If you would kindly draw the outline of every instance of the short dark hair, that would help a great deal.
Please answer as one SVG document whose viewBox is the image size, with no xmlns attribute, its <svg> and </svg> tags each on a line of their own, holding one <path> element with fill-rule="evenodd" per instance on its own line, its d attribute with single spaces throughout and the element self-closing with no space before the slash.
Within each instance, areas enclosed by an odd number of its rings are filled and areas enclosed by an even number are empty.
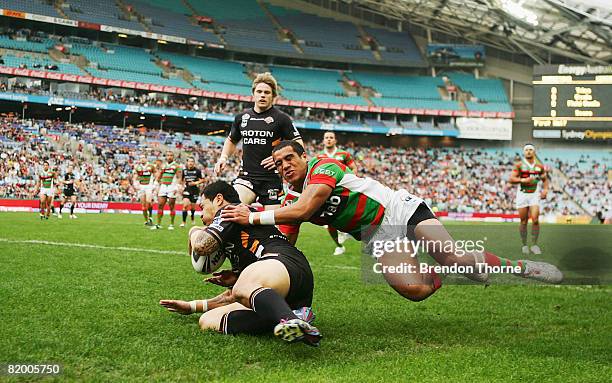
<svg viewBox="0 0 612 383">
<path fill-rule="evenodd" d="M 324 137 L 326 133 L 327 134 L 330 133 L 334 135 L 335 138 L 336 134 L 335 132 L 331 130 L 328 130 L 324 132 Z"/>
<path fill-rule="evenodd" d="M 278 145 L 273 148 L 272 153 L 274 153 L 277 151 L 286 147 L 292 147 L 295 152 L 301 156 L 304 152 L 305 154 L 305 150 L 301 144 L 296 141 L 292 140 L 284 140 L 286 141 L 281 141 Z"/>
<path fill-rule="evenodd" d="M 217 194 L 221 194 L 226 201 L 232 203 L 240 203 L 240 199 L 238 194 L 236 190 L 228 183 L 224 181 L 215 181 L 205 187 L 202 193 L 203 197 L 211 201 L 214 199 Z"/>
</svg>

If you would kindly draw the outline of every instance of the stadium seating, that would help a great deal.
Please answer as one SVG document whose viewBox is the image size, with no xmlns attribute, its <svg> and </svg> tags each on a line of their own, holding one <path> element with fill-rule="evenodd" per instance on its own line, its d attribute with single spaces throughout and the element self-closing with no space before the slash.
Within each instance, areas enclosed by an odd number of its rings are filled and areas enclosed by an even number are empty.
<svg viewBox="0 0 612 383">
<path fill-rule="evenodd" d="M 55 41 L 48 39 L 39 39 L 40 41 L 27 40 L 24 38 L 12 38 L 6 35 L 0 35 L 0 48 L 3 48 L 16 50 L 33 52 L 46 53 L 51 48 L 55 45 Z"/>
<path fill-rule="evenodd" d="M 286 90 L 281 91 L 281 96 L 286 99 L 293 100 L 313 102 L 317 102 L 334 103 L 340 104 L 363 105 L 367 105 L 367 102 L 362 97 L 354 96 L 344 96 L 338 95 L 317 93 L 296 91 Z"/>
<path fill-rule="evenodd" d="M 376 61 L 371 51 L 363 49 L 359 40 L 359 33 L 354 24 L 316 16 L 297 11 L 286 11 L 279 7 L 269 7 L 270 11 L 279 19 L 282 25 L 292 31 L 300 43 L 301 48 L 304 50 L 305 55 L 312 56 L 326 57 L 332 59 L 350 59 L 363 61 L 376 62 Z"/>
<path fill-rule="evenodd" d="M 251 81 L 246 75 L 243 65 L 239 63 L 214 59 L 181 55 L 165 52 L 158 52 L 158 56 L 164 60 L 170 61 L 174 66 L 185 69 L 197 77 L 193 82 L 196 87 L 208 90 L 246 95 L 252 94 L 250 89 Z"/>
<path fill-rule="evenodd" d="M 44 66 L 50 65 L 54 65 L 58 67 L 57 72 L 71 74 L 83 75 L 87 74 L 74 64 L 57 62 L 49 59 L 45 59 L 26 56 L 18 57 L 11 55 L 3 55 L 4 65 L 11 67 L 15 67 L 19 68 L 23 65 L 29 69 L 47 70 Z"/>
<path fill-rule="evenodd" d="M 458 86 L 464 91 L 470 92 L 481 101 L 493 102 L 508 103 L 508 99 L 501 80 L 497 79 L 477 79 L 472 75 L 456 72 L 448 73 L 448 76 L 453 83 Z"/>
<path fill-rule="evenodd" d="M 47 1 L 41 0 L 3 0 L 0 4 L 0 8 L 7 9 L 48 16 L 53 17 L 62 17 L 51 4 Z"/>
<path fill-rule="evenodd" d="M 406 32 L 392 32 L 376 28 L 363 27 L 368 35 L 372 36 L 377 42 L 379 46 L 379 51 L 384 62 L 394 62 L 401 64 L 423 65 L 425 63 L 415 42 L 410 34 Z"/>
<path fill-rule="evenodd" d="M 220 145 L 198 146 L 178 134 L 156 131 L 141 132 L 137 130 L 89 124 L 85 126 L 60 122 L 28 121 L 23 125 L 20 120 L 3 117 L 0 121 L 0 149 L 9 156 L 7 161 L 0 162 L 0 198 L 33 198 L 36 170 L 43 159 L 50 159 L 53 166 L 58 166 L 62 172 L 69 163 L 64 159 L 69 156 L 79 159 L 77 170 L 91 186 L 83 199 L 95 201 L 119 200 L 124 201 L 135 200 L 136 194 L 132 187 L 121 188 L 117 186 L 130 175 L 130 167 L 141 151 L 151 147 L 159 148 L 153 156 L 161 156 L 163 145 L 184 147 L 180 155 L 194 155 L 202 166 L 211 168 L 220 149 Z M 507 178 L 520 148 L 442 148 L 382 147 L 349 142 L 348 146 L 356 160 L 360 174 L 377 179 L 394 189 L 404 188 L 422 197 L 433 207 L 441 211 L 464 212 L 515 213 L 514 200 L 517 187 L 508 183 Z M 608 151 L 595 151 L 579 154 L 570 150 L 541 150 L 539 155 L 548 165 L 561 170 L 566 176 L 554 175 L 563 189 L 552 189 L 542 209 L 544 214 L 581 214 L 585 208 L 591 215 L 601 211 L 610 213 L 612 199 L 611 186 L 605 171 L 612 165 L 612 154 Z M 82 146 L 81 151 L 68 152 L 54 149 L 48 145 L 35 146 L 27 152 L 25 162 L 18 158 L 25 154 L 20 150 L 25 142 L 56 142 L 32 126 L 47 126 L 47 134 L 63 139 L 71 137 Z M 428 122 L 401 121 L 401 126 L 412 129 L 430 129 L 435 128 Z M 392 121 L 365 120 L 369 126 L 386 126 Z M 238 161 L 233 157 L 228 177 L 233 177 L 238 167 Z M 320 150 L 308 141 L 306 151 L 312 153 Z M 95 156 L 85 161 L 85 154 L 93 151 Z M 15 172 L 15 163 L 19 163 L 20 173 Z M 439 128 L 446 128 L 445 124 L 439 124 Z"/>
<path fill-rule="evenodd" d="M 422 76 L 414 76 L 396 75 L 353 71 L 355 72 L 347 73 L 348 77 L 358 82 L 363 86 L 372 88 L 379 93 L 385 98 L 412 98 L 442 100 L 438 88 L 445 85 L 441 78 Z"/>
<path fill-rule="evenodd" d="M 270 68 L 272 73 L 284 90 L 301 91 L 320 93 L 329 93 L 333 94 L 344 93 L 340 83 L 342 80 L 339 71 L 314 69 L 308 69 L 293 67 L 286 67 L 274 66 Z"/>
<path fill-rule="evenodd" d="M 143 31 L 144 27 L 136 20 L 130 20 L 118 6 L 114 1 L 84 0 L 64 0 L 61 4 L 62 10 L 70 19 L 106 25 L 135 30 Z"/>
<path fill-rule="evenodd" d="M 209 0 L 204 2 L 193 1 L 191 3 L 198 13 L 203 16 L 212 17 L 216 25 L 222 27 L 223 33 L 223 37 L 230 48 L 233 47 L 242 50 L 258 51 L 263 49 L 269 51 L 274 51 L 295 54 L 297 53 L 290 42 L 285 42 L 280 40 L 276 29 L 270 18 L 266 15 L 261 7 L 256 1 L 246 0 L 233 0 L 231 8 L 227 6 L 227 1 L 221 0 Z"/>
<path fill-rule="evenodd" d="M 87 70 L 92 76 L 97 77 L 110 79 L 130 81 L 155 84 L 167 86 L 173 86 L 191 88 L 192 86 L 181 78 L 165 78 L 158 75 L 154 75 L 143 73 L 123 71 L 108 69 L 104 69 L 88 68 Z"/>
<path fill-rule="evenodd" d="M 181 1 L 147 1 L 149 2 L 131 0 L 125 3 L 132 5 L 135 12 L 142 16 L 152 32 L 174 36 L 178 36 L 200 41 L 218 44 L 221 43 L 217 35 L 212 32 L 206 31 L 189 17 L 190 12 Z"/>
<path fill-rule="evenodd" d="M 78 54 L 87 58 L 87 60 L 102 69 L 110 69 L 122 71 L 135 72 L 154 75 L 158 75 L 162 73 L 162 69 L 153 62 L 154 58 L 144 50 L 139 48 L 110 44 L 101 44 L 101 46 L 82 44 L 71 44 L 70 51 L 73 54 Z"/>
</svg>

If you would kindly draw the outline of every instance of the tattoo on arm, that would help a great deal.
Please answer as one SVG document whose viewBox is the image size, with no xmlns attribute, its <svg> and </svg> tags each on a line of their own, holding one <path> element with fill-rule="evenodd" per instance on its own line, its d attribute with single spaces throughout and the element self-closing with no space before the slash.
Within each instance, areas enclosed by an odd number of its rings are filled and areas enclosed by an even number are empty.
<svg viewBox="0 0 612 383">
<path fill-rule="evenodd" d="M 207 232 L 203 230 L 197 230 L 192 236 L 191 242 L 193 250 L 200 256 L 208 256 L 216 252 L 220 247 L 219 243 L 212 235 Z"/>
</svg>

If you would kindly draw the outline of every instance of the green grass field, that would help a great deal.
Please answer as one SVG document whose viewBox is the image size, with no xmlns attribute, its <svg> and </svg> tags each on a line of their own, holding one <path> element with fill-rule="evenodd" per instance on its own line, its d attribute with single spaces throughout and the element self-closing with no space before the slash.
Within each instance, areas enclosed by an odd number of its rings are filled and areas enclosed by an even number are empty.
<svg viewBox="0 0 612 383">
<path fill-rule="evenodd" d="M 64 370 L 57 380 L 84 381 L 243 381 L 247 382 L 334 381 L 488 382 L 492 381 L 555 382 L 609 382 L 612 375 L 612 288 L 597 286 L 539 286 L 517 285 L 467 286 L 447 285 L 424 302 L 414 303 L 403 299 L 384 284 L 365 284 L 361 278 L 359 244 L 350 240 L 346 256 L 332 257 L 333 245 L 324 229 L 305 225 L 298 245 L 311 261 L 316 283 L 314 308 L 317 315 L 316 325 L 325 336 L 319 349 L 300 344 L 285 344 L 271 336 L 227 336 L 199 331 L 197 317 L 170 314 L 158 305 L 159 298 L 192 299 L 214 296 L 222 288 L 201 283 L 205 276 L 193 273 L 186 251 L 186 229 L 153 232 L 142 226 L 141 217 L 133 215 L 81 215 L 77 221 L 52 219 L 41 223 L 36 214 L 0 213 L 0 314 L 0 363 L 62 363 Z M 517 247 L 517 234 L 513 225 L 496 225 L 504 230 L 491 230 L 488 242 L 509 253 Z M 549 224 L 542 229 L 543 243 L 553 227 Z M 450 225 L 451 232 L 470 225 Z M 31 240 L 47 240 L 54 244 L 35 243 Z M 90 247 L 77 247 L 71 244 L 94 245 Z M 0 380 L 14 379 L 0 375 Z"/>
</svg>

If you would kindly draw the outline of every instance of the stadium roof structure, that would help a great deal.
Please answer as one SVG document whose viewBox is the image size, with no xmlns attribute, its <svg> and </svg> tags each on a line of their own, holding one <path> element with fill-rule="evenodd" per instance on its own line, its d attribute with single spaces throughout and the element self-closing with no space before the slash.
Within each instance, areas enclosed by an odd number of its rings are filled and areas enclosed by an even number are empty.
<svg viewBox="0 0 612 383">
<path fill-rule="evenodd" d="M 507 51 L 520 51 L 530 56 L 536 63 L 543 64 L 547 62 L 549 54 L 564 56 L 580 62 L 595 64 L 606 64 L 612 62 L 612 3 L 608 0 L 341 0 L 353 5 L 398 21 L 406 21 L 412 24 Z"/>
</svg>

